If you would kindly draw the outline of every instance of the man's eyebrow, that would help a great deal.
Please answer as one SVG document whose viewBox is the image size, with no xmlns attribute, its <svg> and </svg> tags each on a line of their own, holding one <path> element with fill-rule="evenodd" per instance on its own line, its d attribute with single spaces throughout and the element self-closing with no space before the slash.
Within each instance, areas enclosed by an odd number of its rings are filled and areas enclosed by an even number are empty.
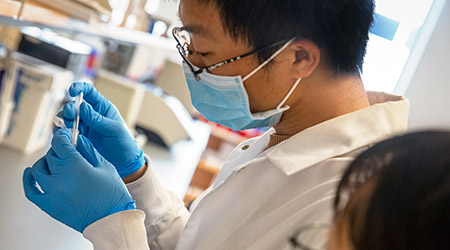
<svg viewBox="0 0 450 250">
<path fill-rule="evenodd" d="M 213 39 L 211 35 L 203 26 L 195 25 L 187 25 L 180 28 L 186 31 L 195 35 L 197 35 L 205 37 L 211 39 Z"/>
</svg>

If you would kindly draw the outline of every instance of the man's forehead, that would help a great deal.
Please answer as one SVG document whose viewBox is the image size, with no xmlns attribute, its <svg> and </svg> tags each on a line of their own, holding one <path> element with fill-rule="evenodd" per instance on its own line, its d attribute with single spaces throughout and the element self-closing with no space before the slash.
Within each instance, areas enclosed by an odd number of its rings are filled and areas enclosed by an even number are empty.
<svg viewBox="0 0 450 250">
<path fill-rule="evenodd" d="M 209 4 L 202 4 L 195 0 L 181 0 L 179 8 L 178 16 L 183 25 L 182 29 L 196 36 L 200 36 L 214 41 L 214 34 L 217 30 L 222 28 L 222 24 L 217 11 Z"/>
</svg>

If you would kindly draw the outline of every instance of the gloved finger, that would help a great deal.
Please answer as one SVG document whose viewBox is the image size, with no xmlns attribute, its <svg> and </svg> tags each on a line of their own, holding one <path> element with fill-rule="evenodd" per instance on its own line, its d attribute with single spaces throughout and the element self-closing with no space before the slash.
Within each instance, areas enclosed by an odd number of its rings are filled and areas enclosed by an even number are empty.
<svg viewBox="0 0 450 250">
<path fill-rule="evenodd" d="M 119 127 L 117 121 L 113 120 L 102 115 L 93 109 L 91 105 L 87 103 L 82 103 L 80 107 L 80 117 L 86 126 L 94 130 L 100 134 L 106 136 L 110 136 L 118 132 Z"/>
<path fill-rule="evenodd" d="M 89 139 L 82 135 L 80 135 L 78 139 L 77 145 L 77 149 L 80 153 L 92 166 L 97 167 L 99 164 L 102 157 L 97 151 L 95 148 L 89 140 Z"/>
<path fill-rule="evenodd" d="M 44 156 L 35 163 L 31 169 L 31 174 L 32 174 L 34 178 L 40 186 L 43 191 L 46 192 L 51 189 L 50 185 L 51 183 L 51 179 L 50 172 L 48 168 L 47 162 Z"/>
<path fill-rule="evenodd" d="M 88 134 L 88 127 L 80 118 L 79 125 L 79 130 L 80 134 L 87 136 Z"/>
<path fill-rule="evenodd" d="M 67 129 L 60 128 L 55 131 L 51 144 L 52 148 L 55 152 L 58 158 L 63 160 L 66 159 L 71 159 L 71 158 L 79 156 L 79 153 L 71 143 L 71 131 Z"/>
<path fill-rule="evenodd" d="M 53 131 L 53 136 L 56 132 L 57 134 L 57 131 L 60 131 L 58 130 L 63 129 L 57 126 L 54 126 Z"/>
<path fill-rule="evenodd" d="M 37 161 L 33 164 L 32 168 L 36 168 L 39 171 L 46 175 L 50 175 L 50 171 L 47 164 L 45 157 L 46 156 L 42 157 Z"/>
<path fill-rule="evenodd" d="M 59 128 L 60 127 L 54 126 L 52 131 L 53 135 Z"/>
<path fill-rule="evenodd" d="M 64 119 L 63 111 L 60 111 L 57 113 L 57 117 L 62 118 L 60 119 Z"/>
<path fill-rule="evenodd" d="M 40 198 L 44 195 L 43 194 L 39 189 L 37 186 L 37 183 L 33 175 L 30 167 L 29 167 L 24 170 L 23 177 L 23 186 L 25 195 L 27 199 L 36 204 L 39 203 Z"/>
<path fill-rule="evenodd" d="M 48 168 L 51 175 L 55 176 L 59 175 L 62 171 L 66 170 L 66 164 L 64 164 L 64 161 L 61 161 L 55 152 L 53 148 L 50 148 L 50 149 L 45 156 L 45 160 L 46 158 Z"/>
<path fill-rule="evenodd" d="M 64 120 L 64 125 L 65 123 L 66 128 L 70 129 L 74 128 L 73 127 L 74 122 L 71 120 Z"/>
<path fill-rule="evenodd" d="M 94 106 L 100 105 L 105 107 L 103 108 L 107 108 L 110 104 L 109 100 L 108 100 L 96 90 L 94 86 L 91 84 L 83 82 L 75 82 L 77 83 L 73 83 L 69 89 L 69 92 L 70 96 L 74 97 L 81 93 L 82 91 L 84 94 L 83 99 L 87 102 Z"/>
<path fill-rule="evenodd" d="M 66 120 L 74 120 L 76 115 L 75 102 L 73 101 L 68 103 L 63 107 L 63 113 L 64 117 L 62 117 Z"/>
</svg>

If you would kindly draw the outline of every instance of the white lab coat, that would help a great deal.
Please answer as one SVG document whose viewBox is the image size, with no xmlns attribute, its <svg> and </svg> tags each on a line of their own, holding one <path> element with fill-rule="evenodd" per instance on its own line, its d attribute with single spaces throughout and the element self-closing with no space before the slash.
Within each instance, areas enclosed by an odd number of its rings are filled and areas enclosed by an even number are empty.
<svg viewBox="0 0 450 250">
<path fill-rule="evenodd" d="M 322 123 L 307 129 L 295 135 L 270 149 L 266 149 L 273 129 L 259 137 L 251 139 L 237 146 L 225 163 L 214 185 L 205 192 L 193 203 L 190 213 L 182 206 L 182 202 L 161 187 L 151 167 L 142 178 L 127 186 L 137 203 L 139 210 L 116 213 L 94 223 L 84 230 L 84 236 L 91 241 L 96 249 L 149 249 L 176 249 L 180 250 L 191 249 L 286 249 L 288 245 L 288 237 L 300 226 L 314 222 L 330 222 L 332 215 L 332 200 L 342 172 L 357 154 L 376 142 L 406 131 L 409 104 L 407 100 L 401 97 L 381 93 L 369 92 L 368 96 L 372 106 Z"/>
</svg>

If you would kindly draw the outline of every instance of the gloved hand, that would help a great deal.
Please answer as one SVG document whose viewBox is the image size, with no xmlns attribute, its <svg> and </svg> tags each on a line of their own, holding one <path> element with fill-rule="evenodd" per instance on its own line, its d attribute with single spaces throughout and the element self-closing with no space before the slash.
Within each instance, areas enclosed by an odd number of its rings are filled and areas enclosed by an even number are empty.
<svg viewBox="0 0 450 250">
<path fill-rule="evenodd" d="M 89 139 L 102 156 L 115 166 L 120 176 L 123 178 L 139 170 L 145 163 L 142 149 L 138 146 L 136 141 L 131 135 L 126 125 L 115 106 L 98 92 L 91 84 L 85 83 L 73 83 L 69 89 L 69 93 L 73 98 L 83 91 L 85 100 L 80 107 L 80 133 Z M 73 102 L 66 105 L 63 110 L 63 119 L 65 120 L 67 127 L 71 128 L 75 117 L 75 107 Z"/>
<path fill-rule="evenodd" d="M 113 166 L 100 155 L 86 137 L 79 135 L 76 150 L 70 142 L 70 131 L 66 129 L 57 129 L 52 140 L 52 146 L 46 155 L 36 162 L 32 168 L 25 169 L 23 177 L 23 184 L 26 197 L 49 215 L 57 220 L 82 233 L 87 226 L 100 219 L 117 212 L 132 209 L 136 209 L 135 204 L 124 183 Z M 42 190 L 37 189 L 36 181 Z"/>
</svg>

